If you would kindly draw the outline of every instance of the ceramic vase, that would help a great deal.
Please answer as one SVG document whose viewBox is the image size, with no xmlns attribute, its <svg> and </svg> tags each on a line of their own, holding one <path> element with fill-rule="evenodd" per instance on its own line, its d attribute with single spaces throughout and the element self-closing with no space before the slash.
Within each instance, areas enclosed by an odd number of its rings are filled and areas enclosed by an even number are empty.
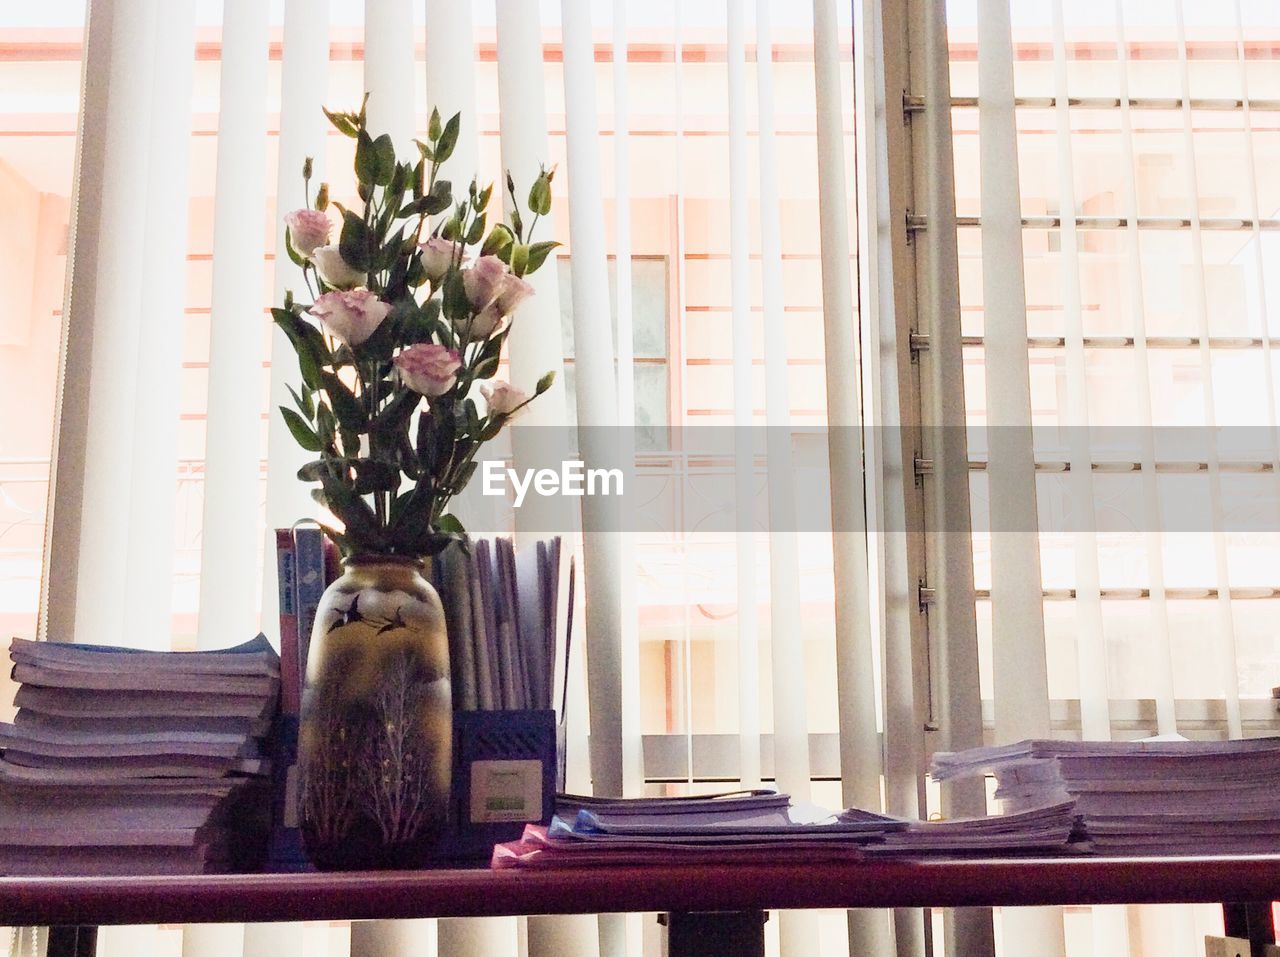
<svg viewBox="0 0 1280 957">
<path fill-rule="evenodd" d="M 301 824 L 308 854 L 319 870 L 354 870 L 421 867 L 431 862 L 446 821 L 450 790 L 452 738 L 452 711 L 449 656 L 445 620 L 439 595 L 423 575 L 422 562 L 396 557 L 348 558 L 343 575 L 326 589 L 317 612 L 309 648 L 299 738 Z"/>
</svg>

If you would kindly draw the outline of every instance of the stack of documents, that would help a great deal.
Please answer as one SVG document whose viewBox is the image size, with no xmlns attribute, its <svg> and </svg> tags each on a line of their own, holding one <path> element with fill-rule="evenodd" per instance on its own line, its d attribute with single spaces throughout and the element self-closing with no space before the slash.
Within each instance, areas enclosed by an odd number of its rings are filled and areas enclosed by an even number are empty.
<svg viewBox="0 0 1280 957">
<path fill-rule="evenodd" d="M 15 722 L 0 727 L 0 874 L 187 874 L 244 869 L 258 864 L 265 844 L 268 807 L 265 780 L 270 770 L 261 745 L 277 707 L 280 660 L 264 636 L 258 638 L 225 650 L 176 653 L 14 639 L 9 650 L 19 687 Z"/>
<path fill-rule="evenodd" d="M 572 616 L 573 588 L 572 559 L 559 537 L 531 543 L 517 552 L 511 539 L 475 539 L 467 551 L 454 546 L 435 558 L 430 575 L 445 607 L 450 648 L 454 705 L 459 710 L 498 710 L 551 709 L 562 699 Z"/>
<path fill-rule="evenodd" d="M 1077 822 L 1075 803 L 1069 799 L 1056 803 L 993 816 L 910 822 L 903 830 L 886 833 L 882 843 L 869 845 L 866 851 L 877 854 L 929 854 L 950 855 L 979 853 L 1064 852 L 1075 848 L 1071 843 Z"/>
<path fill-rule="evenodd" d="M 661 864 L 674 862 L 805 862 L 859 858 L 865 855 L 1065 850 L 1075 820 L 1071 802 L 1032 812 L 1001 817 L 944 822 L 920 822 L 853 809 L 835 815 L 811 805 L 792 802 L 788 796 L 765 790 L 704 797 L 647 799 L 562 798 L 549 827 L 528 825 L 521 841 L 496 846 L 492 862 L 494 868 L 612 864 Z"/>
<path fill-rule="evenodd" d="M 1274 851 L 1280 841 L 1280 737 L 1220 742 L 1169 740 L 1118 742 L 1023 741 L 1016 744 L 935 755 L 932 772 L 936 781 L 993 774 L 997 782 L 996 796 L 1013 812 L 1072 800 L 1080 820 L 1079 834 L 1094 852 L 1113 854 L 1257 853 Z"/>
</svg>

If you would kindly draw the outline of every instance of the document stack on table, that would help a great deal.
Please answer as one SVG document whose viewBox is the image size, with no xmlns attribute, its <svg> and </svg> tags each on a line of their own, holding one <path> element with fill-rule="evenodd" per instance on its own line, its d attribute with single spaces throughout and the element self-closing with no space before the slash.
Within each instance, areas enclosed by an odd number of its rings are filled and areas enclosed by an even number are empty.
<svg viewBox="0 0 1280 957">
<path fill-rule="evenodd" d="M 793 860 L 797 862 L 857 856 L 861 845 L 905 825 L 894 819 L 873 814 L 849 822 L 809 805 L 793 805 L 788 795 L 758 790 L 703 797 L 631 799 L 604 799 L 562 796 L 550 826 L 527 825 L 522 841 L 495 846 L 493 868 L 670 863 L 674 860 L 736 862 Z"/>
<path fill-rule="evenodd" d="M 866 852 L 878 855 L 932 854 L 947 855 L 994 853 L 1006 854 L 1039 852 L 1062 853 L 1075 849 L 1073 841 L 1077 818 L 1074 801 L 1070 799 L 999 815 L 910 822 L 901 830 L 886 833 L 882 842 L 867 845 Z"/>
<path fill-rule="evenodd" d="M 1083 742 L 1032 740 L 1009 745 L 935 755 L 932 772 L 937 781 L 993 774 L 998 784 L 996 795 L 1010 811 L 1073 800 L 1081 824 L 1077 835 L 1092 852 L 1110 854 L 1273 853 L 1280 841 L 1280 737 L 1222 742 L 1159 739 L 1131 742 Z"/>
<path fill-rule="evenodd" d="M 562 796 L 550 827 L 528 826 L 521 841 L 496 846 L 492 860 L 493 868 L 629 864 L 765 862 L 804 862 L 881 855 L 1046 852 L 1067 850 L 1076 818 L 1070 801 L 1018 814 L 940 822 L 923 822 L 852 809 L 834 815 L 813 805 L 793 803 L 787 795 L 763 790 L 704 797 L 637 799 L 599 799 Z"/>
<path fill-rule="evenodd" d="M 255 867 L 265 847 L 267 763 L 260 748 L 276 708 L 279 689 L 279 658 L 262 635 L 249 642 L 222 651 L 171 653 L 14 639 L 10 647 L 14 678 L 21 683 L 15 701 L 19 708 L 14 723 L 0 726 L 0 874 L 70 874 L 197 873 Z"/>
</svg>

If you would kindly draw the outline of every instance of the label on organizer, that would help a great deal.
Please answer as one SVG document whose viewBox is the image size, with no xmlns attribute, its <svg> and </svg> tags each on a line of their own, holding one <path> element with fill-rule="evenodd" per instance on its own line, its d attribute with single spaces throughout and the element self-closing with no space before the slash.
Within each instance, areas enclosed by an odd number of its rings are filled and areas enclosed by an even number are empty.
<svg viewBox="0 0 1280 957">
<path fill-rule="evenodd" d="M 520 760 L 478 760 L 471 763 L 470 784 L 470 823 L 530 822 L 539 820 L 542 815 L 542 786 L 543 778 L 542 761 L 535 759 Z"/>
</svg>

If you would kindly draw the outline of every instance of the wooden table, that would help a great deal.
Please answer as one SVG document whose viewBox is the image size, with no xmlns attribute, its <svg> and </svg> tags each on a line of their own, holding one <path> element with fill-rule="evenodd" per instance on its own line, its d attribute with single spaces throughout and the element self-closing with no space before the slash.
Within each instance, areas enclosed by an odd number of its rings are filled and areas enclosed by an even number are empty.
<svg viewBox="0 0 1280 957">
<path fill-rule="evenodd" d="M 1274 939 L 1268 901 L 1280 899 L 1280 855 L 1221 857 L 877 860 L 806 865 L 696 865 L 508 871 L 469 869 L 401 872 L 106 878 L 0 878 L 0 926 L 51 925 L 49 957 L 92 954 L 97 925 L 114 924 L 340 920 L 658 911 L 667 913 L 672 957 L 718 953 L 763 954 L 764 911 L 773 909 L 929 907 L 1211 902 L 1225 905 L 1228 934 L 1261 942 Z"/>
</svg>

